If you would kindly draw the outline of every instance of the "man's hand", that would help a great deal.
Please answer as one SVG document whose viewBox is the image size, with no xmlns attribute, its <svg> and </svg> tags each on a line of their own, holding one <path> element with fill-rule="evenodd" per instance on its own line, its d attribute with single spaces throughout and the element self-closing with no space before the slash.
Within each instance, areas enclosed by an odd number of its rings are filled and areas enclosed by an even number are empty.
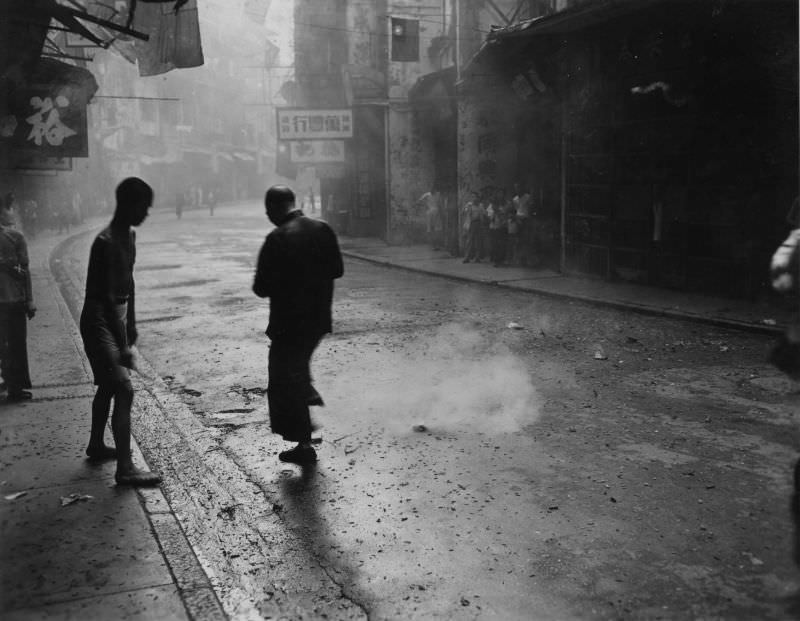
<svg viewBox="0 0 800 621">
<path fill-rule="evenodd" d="M 121 366 L 130 369 L 134 369 L 134 355 L 132 350 L 128 347 L 127 347 L 120 351 L 120 358 L 119 362 Z"/>
<path fill-rule="evenodd" d="M 36 309 L 35 305 L 31 302 L 27 302 L 26 305 L 26 314 L 29 320 L 34 318 L 37 309 Z"/>
</svg>

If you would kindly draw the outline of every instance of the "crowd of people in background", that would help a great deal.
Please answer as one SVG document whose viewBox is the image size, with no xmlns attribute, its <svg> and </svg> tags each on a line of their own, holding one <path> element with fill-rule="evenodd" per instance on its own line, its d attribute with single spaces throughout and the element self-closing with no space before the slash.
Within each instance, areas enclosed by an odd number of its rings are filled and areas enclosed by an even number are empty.
<svg viewBox="0 0 800 621">
<path fill-rule="evenodd" d="M 85 202 L 80 192 L 76 191 L 70 195 L 65 195 L 63 199 L 55 200 L 46 196 L 39 197 L 29 196 L 18 197 L 13 194 L 8 194 L 6 198 L 10 201 L 8 209 L 12 211 L 16 227 L 24 232 L 28 238 L 33 238 L 38 234 L 49 230 L 58 233 L 68 233 L 72 227 L 83 223 L 88 214 Z"/>
<path fill-rule="evenodd" d="M 460 210 L 454 198 L 433 190 L 425 193 L 418 199 L 425 211 L 428 240 L 434 250 L 446 250 L 453 256 L 463 256 L 463 263 L 487 261 L 498 267 L 506 265 L 537 266 L 542 262 L 544 236 L 543 226 L 538 222 L 536 205 L 531 190 L 516 184 L 511 193 L 502 188 L 489 188 L 481 192 L 474 192 Z"/>
</svg>

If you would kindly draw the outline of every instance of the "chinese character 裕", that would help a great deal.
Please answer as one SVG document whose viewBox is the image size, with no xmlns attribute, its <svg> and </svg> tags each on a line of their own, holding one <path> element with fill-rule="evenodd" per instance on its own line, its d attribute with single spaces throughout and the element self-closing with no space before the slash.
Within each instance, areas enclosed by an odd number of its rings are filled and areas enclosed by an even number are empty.
<svg viewBox="0 0 800 621">
<path fill-rule="evenodd" d="M 351 119 L 349 115 L 345 114 L 341 116 L 341 131 L 350 133 L 351 129 Z"/>
<path fill-rule="evenodd" d="M 58 108 L 66 108 L 69 104 L 69 100 L 61 94 L 55 98 L 55 104 L 49 96 L 43 99 L 39 97 L 32 97 L 30 101 L 31 106 L 39 111 L 25 119 L 32 127 L 31 131 L 26 140 L 32 140 L 37 146 L 41 146 L 43 138 L 51 146 L 60 146 L 65 139 L 78 133 L 61 122 Z"/>
</svg>

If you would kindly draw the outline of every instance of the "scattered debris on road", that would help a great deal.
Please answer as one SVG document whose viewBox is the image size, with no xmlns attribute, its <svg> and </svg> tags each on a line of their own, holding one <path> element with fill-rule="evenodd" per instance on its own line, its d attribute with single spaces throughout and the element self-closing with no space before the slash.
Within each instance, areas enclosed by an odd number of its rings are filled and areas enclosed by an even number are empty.
<svg viewBox="0 0 800 621">
<path fill-rule="evenodd" d="M 72 493 L 68 496 L 63 496 L 60 498 L 62 507 L 70 505 L 80 501 L 88 501 L 94 498 L 93 495 Z"/>
</svg>

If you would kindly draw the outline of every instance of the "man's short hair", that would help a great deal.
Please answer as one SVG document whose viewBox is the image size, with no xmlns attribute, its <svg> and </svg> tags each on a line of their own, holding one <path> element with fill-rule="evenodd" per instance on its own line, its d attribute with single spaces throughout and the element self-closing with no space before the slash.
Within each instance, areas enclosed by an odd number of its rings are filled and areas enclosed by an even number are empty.
<svg viewBox="0 0 800 621">
<path fill-rule="evenodd" d="M 148 184 L 138 177 L 129 177 L 120 182 L 116 189 L 115 194 L 117 209 L 125 208 L 145 202 L 152 203 L 154 194 L 152 189 Z"/>
<path fill-rule="evenodd" d="M 274 185 L 267 190 L 265 197 L 265 206 L 281 209 L 288 209 L 295 204 L 295 194 L 287 185 Z"/>
</svg>

